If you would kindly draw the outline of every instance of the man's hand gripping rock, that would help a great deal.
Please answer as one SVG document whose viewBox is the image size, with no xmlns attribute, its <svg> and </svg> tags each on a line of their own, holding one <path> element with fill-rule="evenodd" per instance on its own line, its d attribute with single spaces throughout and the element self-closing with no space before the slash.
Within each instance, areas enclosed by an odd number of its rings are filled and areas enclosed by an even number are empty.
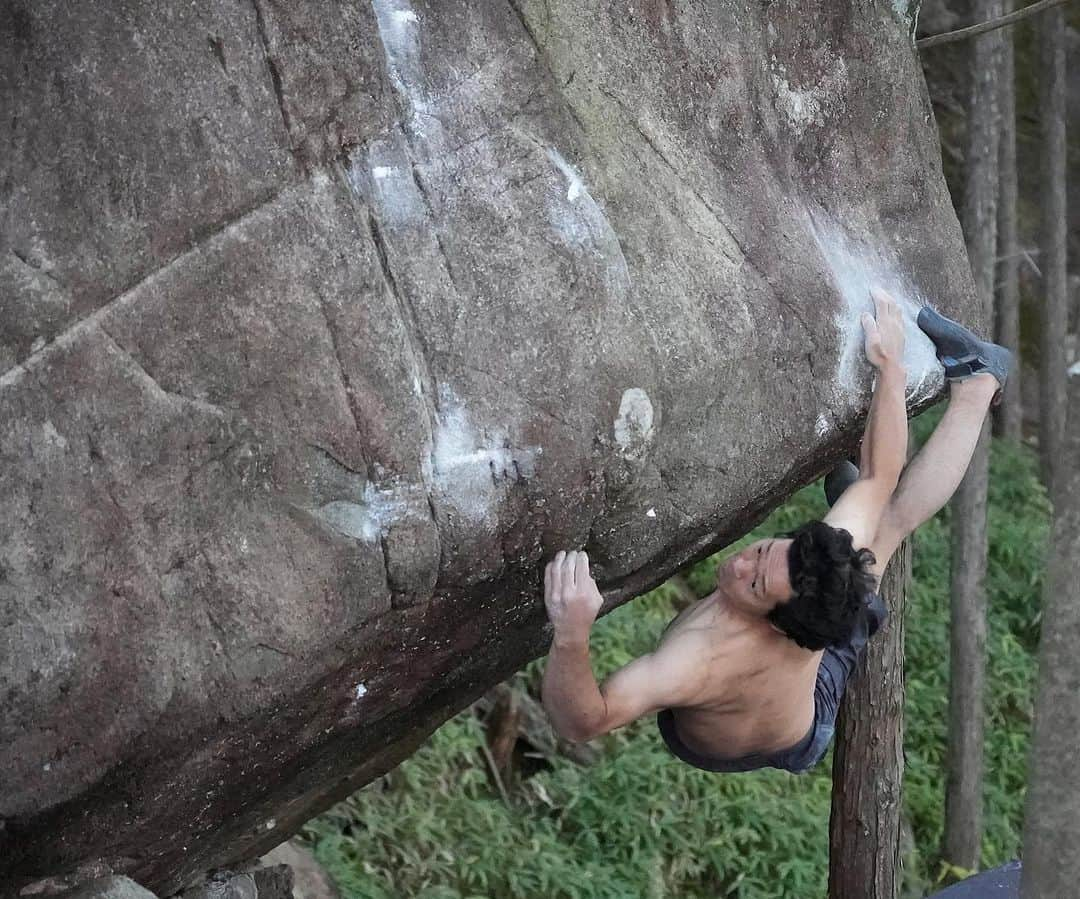
<svg viewBox="0 0 1080 899">
<path fill-rule="evenodd" d="M 594 580 L 590 575 L 588 557 L 584 551 L 559 551 L 545 569 L 545 606 L 554 630 L 554 642 L 559 645 L 568 646 L 587 644 L 590 631 L 603 603 L 603 598 Z"/>
<path fill-rule="evenodd" d="M 878 370 L 902 363 L 905 343 L 905 334 L 903 316 L 896 301 L 885 291 L 876 287 L 871 290 L 871 295 L 874 301 L 876 317 L 867 312 L 862 315 L 861 321 L 864 332 L 864 346 L 868 361 Z"/>
</svg>

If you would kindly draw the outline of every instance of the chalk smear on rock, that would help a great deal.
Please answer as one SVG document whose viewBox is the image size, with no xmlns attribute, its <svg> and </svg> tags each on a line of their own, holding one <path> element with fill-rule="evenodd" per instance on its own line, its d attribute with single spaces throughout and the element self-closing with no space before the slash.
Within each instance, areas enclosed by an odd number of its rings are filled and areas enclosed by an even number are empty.
<svg viewBox="0 0 1080 899">
<path fill-rule="evenodd" d="M 841 345 L 834 385 L 841 401 L 854 402 L 862 395 L 870 373 L 865 354 L 865 342 L 861 319 L 863 313 L 875 313 L 870 288 L 880 287 L 892 295 L 899 305 L 905 324 L 905 342 L 904 363 L 907 374 L 907 394 L 909 402 L 917 402 L 935 393 L 941 387 L 943 372 L 932 343 L 916 324 L 918 312 L 927 301 L 907 277 L 901 273 L 895 255 L 888 249 L 886 239 L 879 234 L 872 240 L 856 238 L 845 231 L 839 224 L 820 213 L 807 213 L 811 231 L 832 275 L 833 282 L 843 302 L 835 319 Z"/>
</svg>

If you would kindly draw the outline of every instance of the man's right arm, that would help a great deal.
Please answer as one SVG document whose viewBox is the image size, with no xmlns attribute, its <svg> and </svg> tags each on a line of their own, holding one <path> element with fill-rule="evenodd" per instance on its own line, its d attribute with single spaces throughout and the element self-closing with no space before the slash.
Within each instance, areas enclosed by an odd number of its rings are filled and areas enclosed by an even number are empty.
<svg viewBox="0 0 1080 899">
<path fill-rule="evenodd" d="M 694 699 L 700 679 L 695 653 L 684 651 L 669 640 L 656 652 L 639 657 L 614 673 L 601 686 L 596 682 L 589 656 L 589 631 L 602 602 L 598 589 L 588 572 L 588 560 L 584 553 L 561 553 L 548 565 L 545 575 L 545 602 L 554 630 L 554 637 L 544 674 L 542 688 L 543 704 L 556 731 L 567 740 L 582 741 L 592 739 L 641 717 L 667 707 L 688 704 Z"/>
</svg>

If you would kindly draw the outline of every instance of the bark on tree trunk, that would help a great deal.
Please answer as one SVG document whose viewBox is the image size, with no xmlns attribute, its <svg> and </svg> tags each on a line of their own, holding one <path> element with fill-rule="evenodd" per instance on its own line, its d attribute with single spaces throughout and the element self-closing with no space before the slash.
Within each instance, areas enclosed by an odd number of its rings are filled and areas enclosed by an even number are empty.
<svg viewBox="0 0 1080 899">
<path fill-rule="evenodd" d="M 1023 836 L 1022 895 L 1027 899 L 1048 899 L 1076 895 L 1076 886 L 1080 879 L 1080 857 L 1075 849 L 1080 843 L 1080 768 L 1077 764 L 1077 736 L 1080 732 L 1080 598 L 1075 575 L 1080 566 L 1080 435 L 1080 365 L 1068 371 L 1068 426 L 1064 445 L 1067 459 L 1055 508 L 1053 539 L 1045 584 L 1039 670 L 1039 686 L 1031 754 Z"/>
<path fill-rule="evenodd" d="M 833 788 L 830 827 L 829 899 L 896 899 L 901 883 L 900 855 L 901 795 L 903 768 L 903 707 L 904 607 L 910 571 L 910 547 L 906 540 L 896 553 L 882 579 L 881 593 L 890 611 L 886 626 L 871 640 L 866 653 L 846 692 L 838 719 L 833 766 Z"/>
<path fill-rule="evenodd" d="M 1000 262 L 996 317 L 996 341 L 1013 350 L 1016 364 L 1005 387 L 1003 401 L 995 417 L 995 434 L 1017 442 L 1022 438 L 1021 371 L 1019 352 L 1019 244 L 1017 230 L 1016 111 L 1015 99 L 1014 29 L 1008 29 L 1003 33 L 1000 78 L 1000 124 L 998 223 L 998 251 Z M 1009 0 L 1007 7 L 1015 6 L 1015 0 Z"/>
<path fill-rule="evenodd" d="M 1040 260 L 1045 295 L 1042 320 L 1040 387 L 1040 443 L 1043 477 L 1052 498 L 1056 496 L 1062 458 L 1063 425 L 1065 416 L 1065 340 L 1068 324 L 1066 254 L 1066 218 L 1065 23 L 1063 10 L 1058 8 L 1041 15 L 1038 22 L 1040 69 L 1039 104 L 1041 131 L 1040 187 Z"/>
<path fill-rule="evenodd" d="M 512 688 L 502 694 L 496 702 L 488 719 L 488 741 L 494 764 L 504 784 L 510 784 L 513 771 L 513 755 L 521 725 L 522 717 L 518 692 Z"/>
<path fill-rule="evenodd" d="M 952 502 L 951 625 L 951 661 L 945 821 L 942 850 L 944 861 L 967 870 L 977 867 L 981 840 L 981 800 L 983 757 L 983 688 L 985 673 L 986 600 L 983 585 L 986 566 L 986 502 L 989 459 L 989 426 L 985 425 L 968 470 Z M 976 38 L 972 44 L 972 84 L 968 112 L 965 191 L 962 222 L 976 288 L 982 304 L 984 333 L 993 331 L 999 129 L 998 101 L 1001 31 Z M 974 5 L 977 19 L 994 18 L 1002 13 L 1002 0 L 980 0 Z"/>
</svg>

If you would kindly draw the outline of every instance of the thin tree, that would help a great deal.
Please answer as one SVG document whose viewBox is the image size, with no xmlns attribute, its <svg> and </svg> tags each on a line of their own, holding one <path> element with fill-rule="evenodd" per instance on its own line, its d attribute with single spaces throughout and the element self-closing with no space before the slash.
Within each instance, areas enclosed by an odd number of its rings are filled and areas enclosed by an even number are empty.
<svg viewBox="0 0 1080 899">
<path fill-rule="evenodd" d="M 994 422 L 995 434 L 1018 442 L 1022 436 L 1021 377 L 1019 349 L 1019 250 L 1017 215 L 1016 123 L 1014 29 L 1008 28 L 1002 34 L 1000 78 L 1000 111 L 999 190 L 997 221 L 997 241 L 1000 264 L 997 290 L 996 341 L 1012 350 L 1017 363 L 1009 378 L 1004 391 L 1004 401 L 997 411 Z M 1007 0 L 1006 5 L 1013 6 L 1013 0 Z"/>
<path fill-rule="evenodd" d="M 917 48 L 922 50 L 948 43 L 967 40 L 984 33 L 1015 24 L 1027 18 L 1040 14 L 1049 8 L 1071 2 L 1071 0 L 1037 0 L 1031 4 L 1009 13 L 989 20 L 984 20 L 963 28 L 948 32 L 929 36 L 919 39 L 916 43 Z"/>
<path fill-rule="evenodd" d="M 900 851 L 901 801 L 903 766 L 903 710 L 904 608 L 910 572 L 910 546 L 906 540 L 894 555 L 880 583 L 880 593 L 890 611 L 885 628 L 869 642 L 856 674 L 850 681 L 839 713 L 833 764 L 833 785 L 830 833 L 829 899 L 896 899 L 901 885 Z"/>
<path fill-rule="evenodd" d="M 952 532 L 949 718 L 943 859 L 952 866 L 973 870 L 978 864 L 982 830 L 982 787 L 984 722 L 983 703 L 985 672 L 986 604 L 984 584 L 986 565 L 986 510 L 989 461 L 989 428 L 987 424 L 952 504 Z M 971 87 L 969 98 L 962 224 L 980 306 L 982 330 L 992 332 L 995 263 L 999 120 L 998 108 L 1001 31 L 990 32 L 973 39 L 971 46 Z M 1003 0 L 977 0 L 973 5 L 978 20 L 1000 17 Z"/>
<path fill-rule="evenodd" d="M 1080 768 L 1077 764 L 1077 736 L 1080 732 L 1080 596 L 1075 573 L 1080 569 L 1080 427 L 1080 365 L 1070 369 L 1067 388 L 1068 422 L 1064 446 L 1070 465 L 1062 471 L 1055 507 L 1053 537 L 1044 592 L 1038 692 L 1024 821 L 1022 891 L 1024 899 L 1055 899 L 1076 895 L 1080 874 Z"/>
<path fill-rule="evenodd" d="M 1040 261 L 1043 277 L 1044 297 L 1041 334 L 1040 385 L 1040 425 L 1039 432 L 1043 477 L 1052 498 L 1056 495 L 1062 460 L 1063 425 L 1065 414 L 1065 340 L 1068 323 L 1066 255 L 1066 218 L 1065 25 L 1063 9 L 1055 8 L 1041 15 L 1038 21 L 1039 69 L 1039 107 L 1041 134 L 1040 167 Z"/>
</svg>

